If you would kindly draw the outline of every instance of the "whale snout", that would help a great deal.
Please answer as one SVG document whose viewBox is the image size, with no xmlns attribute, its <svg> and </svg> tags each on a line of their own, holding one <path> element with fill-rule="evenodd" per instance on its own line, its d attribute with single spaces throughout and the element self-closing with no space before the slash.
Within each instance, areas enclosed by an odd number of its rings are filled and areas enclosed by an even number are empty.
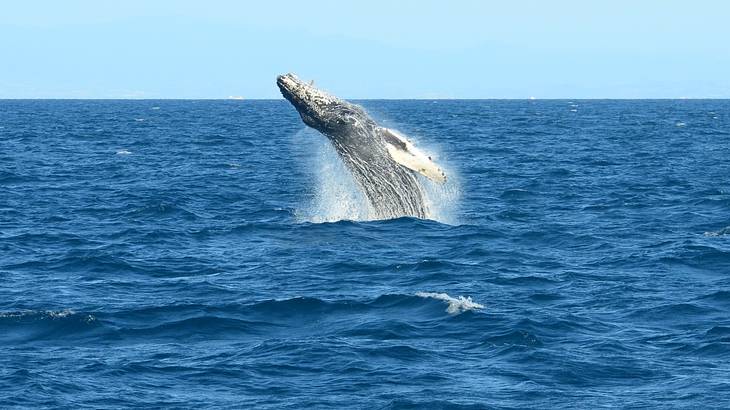
<svg viewBox="0 0 730 410">
<path fill-rule="evenodd" d="M 298 82 L 298 78 L 293 74 L 292 73 L 288 73 L 286 74 L 278 75 L 276 81 L 279 88 L 285 87 L 286 88 L 291 87 L 294 83 Z"/>
<path fill-rule="evenodd" d="M 360 107 L 351 104 L 315 87 L 313 81 L 307 82 L 302 81 L 295 74 L 289 73 L 277 76 L 277 84 L 284 98 L 289 101 L 298 112 L 306 125 L 316 129 L 326 135 L 332 135 L 336 129 L 348 126 L 358 121 L 349 121 L 353 118 L 368 118 Z"/>
<path fill-rule="evenodd" d="M 301 80 L 293 73 L 278 75 L 276 81 L 282 95 L 286 99 L 297 109 L 305 123 L 321 131 L 329 122 L 337 116 L 330 115 L 330 112 L 345 104 L 340 100 L 319 89 L 315 88 L 312 82 L 307 83 Z"/>
<path fill-rule="evenodd" d="M 276 82 L 282 94 L 286 99 L 291 101 L 293 97 L 297 95 L 296 90 L 300 87 L 301 81 L 293 74 L 290 73 L 277 76 Z"/>
</svg>

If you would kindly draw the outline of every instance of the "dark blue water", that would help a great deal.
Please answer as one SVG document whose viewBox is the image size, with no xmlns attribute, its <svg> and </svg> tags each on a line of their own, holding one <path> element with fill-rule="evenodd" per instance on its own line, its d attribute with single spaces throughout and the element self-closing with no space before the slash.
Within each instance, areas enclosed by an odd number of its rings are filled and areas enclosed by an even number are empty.
<svg viewBox="0 0 730 410">
<path fill-rule="evenodd" d="M 438 220 L 414 220 L 311 222 L 333 219 L 311 203 L 322 196 L 320 137 L 306 131 L 293 108 L 283 101 L 0 101 L 0 407 L 67 408 L 171 407 L 182 408 L 414 408 L 590 408 L 598 406 L 678 408 L 730 408 L 730 101 L 367 101 L 362 103 L 373 115 L 436 150 L 449 171 L 451 188 L 461 193 Z"/>
</svg>

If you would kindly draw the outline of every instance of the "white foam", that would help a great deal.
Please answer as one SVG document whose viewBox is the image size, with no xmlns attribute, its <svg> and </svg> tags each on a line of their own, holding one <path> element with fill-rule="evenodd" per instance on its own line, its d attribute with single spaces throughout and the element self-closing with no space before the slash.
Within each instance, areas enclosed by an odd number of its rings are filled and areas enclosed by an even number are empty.
<svg viewBox="0 0 730 410">
<path fill-rule="evenodd" d="M 414 295 L 424 298 L 431 298 L 443 301 L 449 303 L 446 312 L 452 315 L 459 314 L 469 310 L 479 310 L 484 308 L 484 306 L 473 301 L 471 297 L 458 296 L 456 299 L 445 293 L 425 292 L 418 292 Z"/>
<path fill-rule="evenodd" d="M 52 318 L 62 318 L 75 314 L 75 313 L 76 312 L 71 309 L 63 309 L 65 310 L 57 311 L 46 311 L 45 314 Z"/>
<path fill-rule="evenodd" d="M 704 232 L 704 235 L 708 237 L 716 237 L 730 235 L 730 226 L 728 226 L 724 228 L 717 231 L 710 231 Z"/>
<path fill-rule="evenodd" d="M 304 166 L 312 178 L 313 184 L 310 199 L 305 202 L 301 208 L 296 210 L 296 217 L 302 221 L 318 223 L 346 220 L 359 221 L 369 220 L 372 212 L 366 199 L 357 186 L 351 174 L 327 139 L 315 131 L 307 128 L 299 131 L 294 137 L 297 141 L 295 147 L 304 151 L 299 153 L 306 162 Z"/>
<path fill-rule="evenodd" d="M 682 122 L 677 122 L 675 125 L 678 127 L 685 127 L 686 125 L 686 123 Z"/>
<path fill-rule="evenodd" d="M 461 193 L 459 179 L 457 175 L 443 164 L 440 164 L 444 170 L 449 179 L 445 184 L 439 184 L 429 180 L 424 177 L 419 177 L 425 193 L 425 199 L 428 210 L 428 218 L 443 223 L 451 225 L 459 225 L 457 210 Z"/>
<path fill-rule="evenodd" d="M 130 155 L 131 153 L 131 151 L 125 149 L 121 149 L 116 152 L 117 155 Z"/>
<path fill-rule="evenodd" d="M 135 118 L 136 123 L 137 122 L 142 122 L 146 120 L 143 118 Z"/>
<path fill-rule="evenodd" d="M 0 312 L 0 318 L 21 318 L 31 316 L 39 316 L 47 318 L 55 319 L 64 318 L 76 314 L 75 310 L 69 309 L 64 309 L 55 311 L 49 310 L 25 310 L 10 312 Z M 95 316 L 89 314 L 86 320 L 91 321 L 95 320 Z"/>
<path fill-rule="evenodd" d="M 153 110 L 158 110 L 161 108 L 158 106 L 154 106 L 150 108 Z"/>
<path fill-rule="evenodd" d="M 0 312 L 0 318 L 19 318 L 28 315 L 28 311 L 18 311 L 14 312 Z"/>
<path fill-rule="evenodd" d="M 458 225 L 458 207 L 461 194 L 461 183 L 459 175 L 456 171 L 442 156 L 438 148 L 422 143 L 417 137 L 407 136 L 420 150 L 433 159 L 443 171 L 447 179 L 443 184 L 432 181 L 425 177 L 419 174 L 416 175 L 424 191 L 425 195 L 424 199 L 428 209 L 427 218 L 443 223 L 453 225 Z"/>
</svg>

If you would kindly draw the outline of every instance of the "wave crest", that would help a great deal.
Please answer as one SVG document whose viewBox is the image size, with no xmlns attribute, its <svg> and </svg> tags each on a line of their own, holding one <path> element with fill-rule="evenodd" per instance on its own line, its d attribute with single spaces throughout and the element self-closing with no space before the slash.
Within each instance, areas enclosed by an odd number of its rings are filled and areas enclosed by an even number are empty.
<svg viewBox="0 0 730 410">
<path fill-rule="evenodd" d="M 424 298 L 431 298 L 443 301 L 448 303 L 448 306 L 446 310 L 447 313 L 454 315 L 469 311 L 479 310 L 484 308 L 484 306 L 473 301 L 471 297 L 458 296 L 456 299 L 445 293 L 425 292 L 418 292 L 414 295 Z"/>
</svg>

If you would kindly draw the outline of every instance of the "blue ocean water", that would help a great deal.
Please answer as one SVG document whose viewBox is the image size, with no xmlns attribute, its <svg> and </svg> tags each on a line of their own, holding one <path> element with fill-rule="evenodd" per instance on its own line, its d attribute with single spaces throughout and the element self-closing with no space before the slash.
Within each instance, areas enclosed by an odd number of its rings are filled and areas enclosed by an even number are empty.
<svg viewBox="0 0 730 410">
<path fill-rule="evenodd" d="M 295 110 L 284 101 L 0 101 L 0 408 L 41 408 L 303 408 L 591 408 L 596 407 L 729 408 L 730 399 L 730 101 L 443 101 L 361 101 L 378 120 L 414 138 L 443 164 L 451 179 L 433 196 L 434 219 L 367 220 L 324 137 L 305 129 Z"/>
</svg>

